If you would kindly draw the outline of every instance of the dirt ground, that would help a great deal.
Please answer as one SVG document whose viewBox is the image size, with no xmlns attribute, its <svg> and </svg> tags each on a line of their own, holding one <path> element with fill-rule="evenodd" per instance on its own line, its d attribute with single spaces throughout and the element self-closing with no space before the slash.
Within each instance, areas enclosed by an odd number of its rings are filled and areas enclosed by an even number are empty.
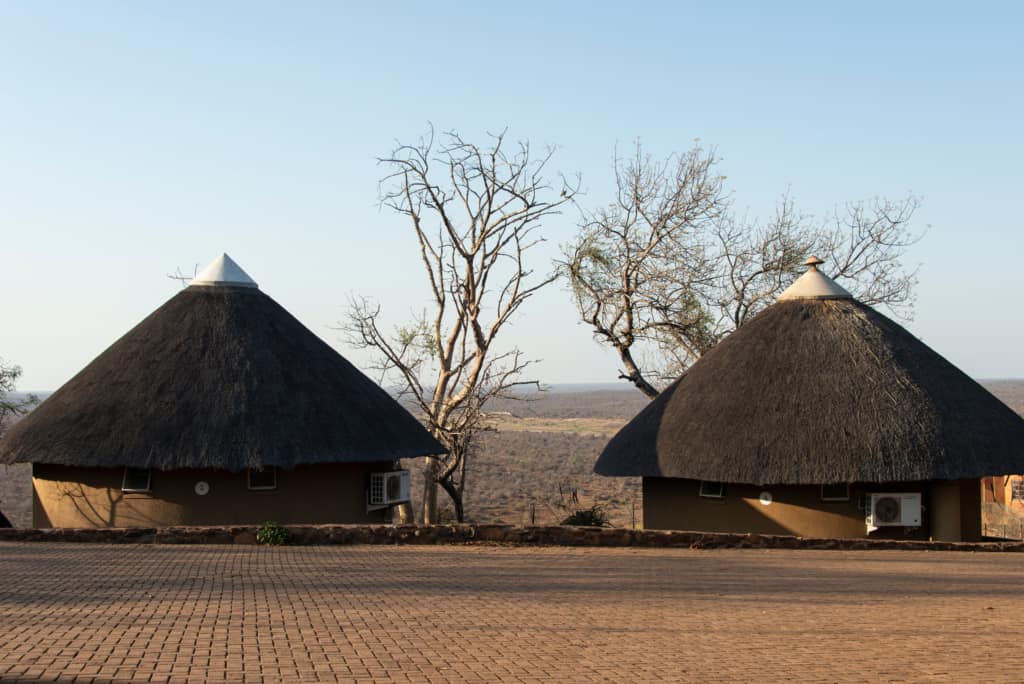
<svg viewBox="0 0 1024 684">
<path fill-rule="evenodd" d="M 106 545 L 0 543 L 0 681 L 65 682 L 331 681 L 462 682 L 725 682 L 758 681 L 821 682 L 1019 682 L 1019 583 L 1024 569 L 1024 554 L 884 551 L 863 552 L 815 551 L 516 548 L 485 546 L 415 547 L 282 547 Z"/>
</svg>

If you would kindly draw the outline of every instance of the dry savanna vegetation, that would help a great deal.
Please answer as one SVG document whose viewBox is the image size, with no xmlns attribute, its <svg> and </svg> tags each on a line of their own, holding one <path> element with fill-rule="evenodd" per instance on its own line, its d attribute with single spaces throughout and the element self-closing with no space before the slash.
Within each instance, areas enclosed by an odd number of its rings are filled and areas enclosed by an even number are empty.
<svg viewBox="0 0 1024 684">
<path fill-rule="evenodd" d="M 530 393 L 524 400 L 498 400 L 488 405 L 488 429 L 478 435 L 479 442 L 467 472 L 466 501 L 467 520 L 478 522 L 556 524 L 576 510 L 600 505 L 612 524 L 618 526 L 641 525 L 641 504 L 640 478 L 606 478 L 593 474 L 593 464 L 610 437 L 649 401 L 639 392 L 630 388 L 621 390 Z M 422 483 L 416 464 L 411 464 L 414 474 L 414 496 Z"/>
<path fill-rule="evenodd" d="M 487 522 L 552 524 L 560 521 L 575 509 L 601 505 L 615 526 L 642 525 L 640 478 L 610 478 L 593 475 L 592 468 L 599 453 L 613 433 L 649 401 L 637 390 L 626 388 L 618 390 L 553 391 L 529 394 L 524 401 L 498 400 L 488 405 L 488 430 L 482 433 L 467 470 L 466 517 L 472 522 Z M 26 464 L 0 467 L 0 508 L 16 527 L 31 525 L 31 470 Z M 1024 381 L 1016 380 L 983 381 L 985 386 L 1017 412 L 1024 415 Z M 408 463 L 414 474 L 414 497 L 418 497 L 422 487 L 419 463 Z"/>
</svg>

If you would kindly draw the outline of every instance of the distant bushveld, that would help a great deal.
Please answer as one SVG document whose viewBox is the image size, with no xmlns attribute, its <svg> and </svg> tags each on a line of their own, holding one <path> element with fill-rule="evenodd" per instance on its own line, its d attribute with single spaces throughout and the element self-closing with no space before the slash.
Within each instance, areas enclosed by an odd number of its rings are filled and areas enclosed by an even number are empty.
<svg viewBox="0 0 1024 684">
<path fill-rule="evenodd" d="M 1024 416 L 1024 379 L 987 379 L 978 381 L 995 395 L 1019 414 Z"/>
</svg>

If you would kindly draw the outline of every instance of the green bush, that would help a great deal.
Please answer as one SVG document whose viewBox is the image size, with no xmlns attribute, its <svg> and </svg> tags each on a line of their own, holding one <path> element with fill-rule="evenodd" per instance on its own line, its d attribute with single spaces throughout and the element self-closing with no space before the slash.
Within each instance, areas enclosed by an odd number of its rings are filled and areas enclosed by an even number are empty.
<svg viewBox="0 0 1024 684">
<path fill-rule="evenodd" d="M 287 529 L 273 521 L 266 521 L 256 533 L 256 541 L 260 544 L 276 546 L 286 544 L 288 540 L 289 536 Z"/>
<path fill-rule="evenodd" d="M 610 527 L 610 522 L 605 511 L 601 505 L 596 504 L 586 509 L 578 509 L 561 522 L 562 525 L 604 527 Z"/>
</svg>

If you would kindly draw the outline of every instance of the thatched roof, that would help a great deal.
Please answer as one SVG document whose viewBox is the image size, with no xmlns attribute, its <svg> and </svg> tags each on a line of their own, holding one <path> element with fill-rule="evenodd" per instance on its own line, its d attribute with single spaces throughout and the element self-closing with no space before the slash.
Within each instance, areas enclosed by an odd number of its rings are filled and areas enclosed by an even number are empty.
<svg viewBox="0 0 1024 684">
<path fill-rule="evenodd" d="M 794 297 L 775 303 L 711 350 L 612 438 L 594 467 L 598 474 L 684 478 L 751 484 L 814 484 L 971 478 L 1024 471 L 1024 421 L 994 396 L 892 320 L 847 296 L 843 298 Z"/>
<path fill-rule="evenodd" d="M 235 471 L 250 467 L 276 466 L 286 468 L 308 463 L 384 461 L 442 453 L 444 448 L 396 401 L 264 293 L 252 286 L 204 286 L 197 284 L 184 289 L 130 331 L 16 425 L 0 441 L 0 463 L 20 461 L 101 467 L 217 468 Z"/>
</svg>

